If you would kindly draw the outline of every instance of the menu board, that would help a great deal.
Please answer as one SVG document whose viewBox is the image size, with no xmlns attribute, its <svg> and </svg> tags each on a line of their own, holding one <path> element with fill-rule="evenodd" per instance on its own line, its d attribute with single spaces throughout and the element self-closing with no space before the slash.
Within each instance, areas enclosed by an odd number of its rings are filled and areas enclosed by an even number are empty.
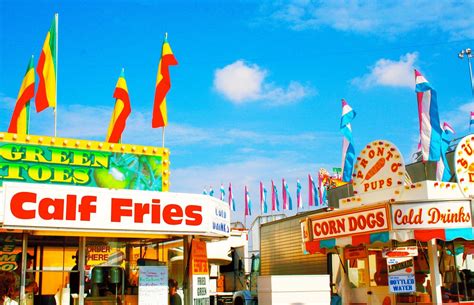
<svg viewBox="0 0 474 305">
<path fill-rule="evenodd" d="M 168 268 L 165 266 L 139 266 L 139 288 L 138 301 L 140 305 L 168 305 Z"/>
</svg>

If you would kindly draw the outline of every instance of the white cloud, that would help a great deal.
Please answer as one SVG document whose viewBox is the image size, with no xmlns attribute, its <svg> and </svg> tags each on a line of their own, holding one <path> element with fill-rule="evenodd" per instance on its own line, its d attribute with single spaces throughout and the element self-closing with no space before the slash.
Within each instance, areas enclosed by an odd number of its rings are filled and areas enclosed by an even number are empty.
<svg viewBox="0 0 474 305">
<path fill-rule="evenodd" d="M 461 104 L 458 108 L 448 112 L 444 113 L 440 116 L 440 123 L 446 122 L 452 126 L 456 133 L 455 138 L 462 136 L 467 132 L 468 132 L 470 119 L 470 112 L 474 110 L 474 100 Z"/>
<path fill-rule="evenodd" d="M 353 84 L 362 88 L 368 88 L 376 86 L 403 87 L 414 88 L 415 84 L 414 77 L 414 64 L 418 57 L 418 53 L 408 53 L 400 57 L 399 61 L 395 61 L 388 59 L 379 59 L 371 69 L 369 73 L 361 77 L 356 78 L 352 80 L 352 84 Z"/>
<path fill-rule="evenodd" d="M 284 20 L 293 30 L 312 29 L 322 27 L 331 27 L 340 31 L 395 36 L 415 30 L 424 30 L 428 32 L 444 32 L 457 39 L 474 37 L 474 21 L 471 13 L 474 9 L 474 1 L 432 1 L 428 0 L 416 1 L 405 0 L 392 2 L 382 1 L 307 1 L 295 0 L 288 2 L 274 2 L 263 10 L 266 16 L 279 23 Z"/>
<path fill-rule="evenodd" d="M 295 81 L 291 81 L 287 88 L 279 87 L 271 83 L 264 82 L 268 72 L 254 64 L 248 64 L 241 60 L 237 61 L 222 68 L 215 71 L 214 80 L 214 86 L 215 90 L 225 96 L 227 99 L 236 104 L 246 103 L 260 100 L 268 102 L 273 105 L 281 105 L 297 102 L 314 92 L 310 88 Z"/>
</svg>

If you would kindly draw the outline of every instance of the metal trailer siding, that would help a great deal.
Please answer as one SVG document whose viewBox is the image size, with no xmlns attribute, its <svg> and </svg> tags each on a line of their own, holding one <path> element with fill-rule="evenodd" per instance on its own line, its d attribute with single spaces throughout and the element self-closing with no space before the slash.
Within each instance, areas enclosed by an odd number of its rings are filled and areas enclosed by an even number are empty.
<svg viewBox="0 0 474 305">
<path fill-rule="evenodd" d="M 303 254 L 300 220 L 304 219 L 309 213 L 305 213 L 280 220 L 267 223 L 261 225 L 260 234 L 260 248 L 261 268 L 260 273 L 262 276 L 273 275 L 287 275 L 328 274 L 327 265 L 327 256 L 323 254 Z"/>
</svg>

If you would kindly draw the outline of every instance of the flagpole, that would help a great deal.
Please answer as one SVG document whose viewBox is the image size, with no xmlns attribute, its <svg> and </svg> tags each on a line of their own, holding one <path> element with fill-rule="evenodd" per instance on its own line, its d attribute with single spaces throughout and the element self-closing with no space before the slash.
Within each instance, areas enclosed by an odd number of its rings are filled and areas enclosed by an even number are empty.
<svg viewBox="0 0 474 305">
<path fill-rule="evenodd" d="M 162 131 L 162 148 L 166 147 L 165 146 L 165 126 L 163 126 Z"/>
<path fill-rule="evenodd" d="M 53 111 L 54 117 L 54 135 L 56 138 L 57 134 L 57 115 L 58 97 L 57 93 L 58 81 L 58 25 L 59 27 L 58 20 L 58 13 L 56 13 L 55 16 L 55 21 L 56 25 L 55 29 L 56 31 L 55 40 L 56 47 L 55 70 L 56 85 L 55 92 L 56 100 L 56 104 Z"/>
</svg>

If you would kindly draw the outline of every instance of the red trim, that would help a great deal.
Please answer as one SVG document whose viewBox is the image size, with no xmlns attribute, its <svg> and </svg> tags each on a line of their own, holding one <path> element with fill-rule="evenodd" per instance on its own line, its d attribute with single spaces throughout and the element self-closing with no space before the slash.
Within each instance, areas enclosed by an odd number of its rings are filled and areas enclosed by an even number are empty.
<svg viewBox="0 0 474 305">
<path fill-rule="evenodd" d="M 47 99 L 46 88 L 46 83 L 44 78 L 43 71 L 46 59 L 46 55 L 45 54 L 43 50 L 39 59 L 37 69 L 36 68 L 39 78 L 39 82 L 38 89 L 37 91 L 35 100 L 36 110 L 38 113 L 49 107 L 48 98 Z"/>
<path fill-rule="evenodd" d="M 108 140 L 109 143 L 118 143 L 121 137 L 126 125 L 126 121 L 131 112 L 131 108 L 130 103 L 128 92 L 123 88 L 116 87 L 113 96 L 114 98 L 122 100 L 124 104 L 124 108 L 123 109 L 117 118 L 113 127 L 112 131 Z"/>
<path fill-rule="evenodd" d="M 305 247 L 307 251 L 311 254 L 317 253 L 321 251 L 320 246 L 320 242 L 318 241 L 307 241 L 309 242 L 305 242 Z"/>
<path fill-rule="evenodd" d="M 173 54 L 168 54 L 163 56 L 161 60 L 161 69 L 159 73 L 163 76 L 160 82 L 156 84 L 153 113 L 152 120 L 152 128 L 164 127 L 165 125 L 164 119 L 162 114 L 160 110 L 160 104 L 164 101 L 165 97 L 171 86 L 169 71 L 169 66 L 178 64 Z"/>
<path fill-rule="evenodd" d="M 353 236 L 352 239 L 352 244 L 353 246 L 357 246 L 363 244 L 370 244 L 370 234 L 363 234 L 365 235 L 361 235 Z"/>
<path fill-rule="evenodd" d="M 17 133 L 18 121 L 19 116 L 21 112 L 26 106 L 29 101 L 34 97 L 34 92 L 35 84 L 34 82 L 28 86 L 22 93 L 17 102 L 14 109 L 8 130 L 9 133 Z"/>
<path fill-rule="evenodd" d="M 416 240 L 425 242 L 435 238 L 439 239 L 444 240 L 446 239 L 445 234 L 445 229 L 433 229 L 431 230 L 414 230 L 414 239 Z"/>
</svg>

